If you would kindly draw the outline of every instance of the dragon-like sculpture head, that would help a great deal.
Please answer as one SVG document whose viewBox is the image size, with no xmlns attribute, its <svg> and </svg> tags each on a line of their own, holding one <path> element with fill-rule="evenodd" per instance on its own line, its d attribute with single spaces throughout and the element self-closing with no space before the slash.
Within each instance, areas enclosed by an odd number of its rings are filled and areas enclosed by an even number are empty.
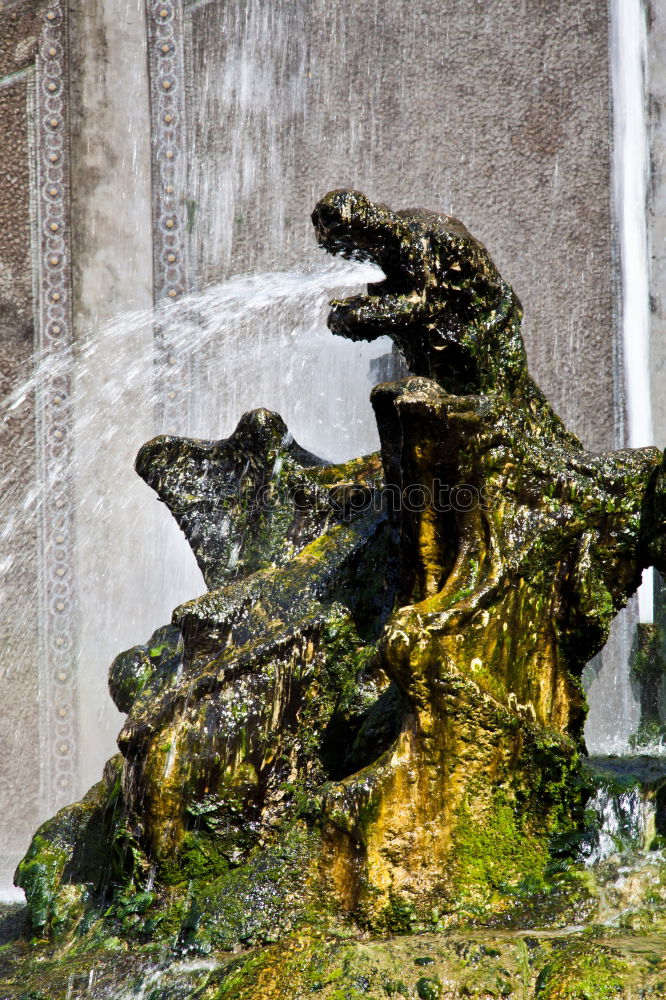
<svg viewBox="0 0 666 1000">
<path fill-rule="evenodd" d="M 333 302 L 328 324 L 333 333 L 355 340 L 371 340 L 387 334 L 393 339 L 414 374 L 433 378 L 449 391 L 459 395 L 500 390 L 513 397 L 528 377 L 526 358 L 520 331 L 522 308 L 512 288 L 504 282 L 486 249 L 455 217 L 414 208 L 395 212 L 384 205 L 372 202 L 362 192 L 335 189 L 319 201 L 312 216 L 319 244 L 331 253 L 359 259 L 369 259 L 381 266 L 385 280 L 368 286 L 368 294 Z"/>
</svg>

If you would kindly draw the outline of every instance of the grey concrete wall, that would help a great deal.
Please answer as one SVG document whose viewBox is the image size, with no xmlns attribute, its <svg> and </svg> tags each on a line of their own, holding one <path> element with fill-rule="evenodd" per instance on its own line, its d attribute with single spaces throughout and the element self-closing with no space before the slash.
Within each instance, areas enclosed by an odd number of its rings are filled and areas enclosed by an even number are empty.
<svg viewBox="0 0 666 1000">
<path fill-rule="evenodd" d="M 27 3 L 1 13 L 2 43 L 0 47 L 0 117 L 4 124 L 0 184 L 0 399 L 6 398 L 25 378 L 32 353 L 35 327 L 33 288 L 33 206 L 31 176 L 33 129 L 31 109 L 34 104 L 34 62 L 40 28 L 37 5 Z M 37 522 L 34 516 L 19 517 L 9 537 L 0 539 L 0 651 L 0 874 L 14 865 L 38 816 L 39 784 L 39 741 L 37 599 Z M 35 413 L 32 399 L 11 415 L 3 413 L 0 422 L 0 533 L 4 530 L 36 476 Z"/>
<path fill-rule="evenodd" d="M 198 281 L 206 283 L 228 273 L 307 264 L 314 253 L 308 213 L 327 189 L 351 185 L 396 208 L 417 204 L 456 215 L 487 245 L 505 277 L 513 284 L 525 307 L 525 334 L 532 370 L 562 416 L 592 450 L 611 446 L 615 417 L 613 370 L 613 272 L 610 207 L 608 12 L 597 0 L 538 2 L 534 0 L 446 0 L 434 3 L 322 0 L 305 3 L 254 0 L 233 4 L 211 1 L 186 4 L 189 38 L 187 53 L 189 183 L 186 193 L 194 221 L 190 252 Z"/>
<path fill-rule="evenodd" d="M 655 442 L 661 448 L 666 446 L 666 196 L 666 61 L 663 56 L 666 51 L 666 10 L 662 4 L 652 3 L 649 8 L 647 77 L 650 132 L 650 179 L 648 209 L 648 228 L 651 264 L 650 284 L 651 300 L 651 345 L 652 399 Z"/>
</svg>

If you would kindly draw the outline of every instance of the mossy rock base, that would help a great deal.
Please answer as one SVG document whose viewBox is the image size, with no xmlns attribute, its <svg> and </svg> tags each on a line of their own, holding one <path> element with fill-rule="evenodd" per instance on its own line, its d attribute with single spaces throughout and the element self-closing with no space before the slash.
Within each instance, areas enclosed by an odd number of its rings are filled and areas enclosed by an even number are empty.
<svg viewBox="0 0 666 1000">
<path fill-rule="evenodd" d="M 405 933 L 379 935 L 362 932 L 352 924 L 325 912 L 325 900 L 317 908 L 302 901 L 300 922 L 290 930 L 282 924 L 279 933 L 252 934 L 251 921 L 263 912 L 267 928 L 288 888 L 275 882 L 258 908 L 239 903 L 235 917 L 227 912 L 222 922 L 227 929 L 240 920 L 248 925 L 247 944 L 241 947 L 212 933 L 199 888 L 191 892 L 189 915 L 199 912 L 200 921 L 192 920 L 189 938 L 178 931 L 185 909 L 162 923 L 160 943 L 147 930 L 157 920 L 165 899 L 137 894 L 134 906 L 92 924 L 85 935 L 57 943 L 25 936 L 28 920 L 26 907 L 0 907 L 0 1000 L 302 1000 L 382 1000 L 390 997 L 422 1000 L 666 1000 L 666 861 L 660 851 L 616 856 L 591 870 L 578 865 L 554 874 L 539 888 L 526 884 L 505 894 L 503 916 L 459 914 L 458 926 L 447 928 L 435 913 L 430 928 L 411 921 L 403 910 Z M 215 883 L 209 885 L 210 913 L 216 909 Z"/>
<path fill-rule="evenodd" d="M 611 1000 L 663 999 L 666 995 L 666 960 L 663 937 L 622 935 L 599 932 L 536 931 L 511 933 L 476 928 L 467 934 L 443 933 L 360 940 L 306 932 L 295 933 L 275 945 L 234 955 L 214 952 L 202 959 L 151 949 L 128 948 L 119 941 L 59 958 L 43 944 L 14 943 L 0 949 L 1 1000 L 102 1000 L 140 997 L 147 1000 L 352 1000 L 394 998 L 409 1000 L 495 1000 Z"/>
</svg>

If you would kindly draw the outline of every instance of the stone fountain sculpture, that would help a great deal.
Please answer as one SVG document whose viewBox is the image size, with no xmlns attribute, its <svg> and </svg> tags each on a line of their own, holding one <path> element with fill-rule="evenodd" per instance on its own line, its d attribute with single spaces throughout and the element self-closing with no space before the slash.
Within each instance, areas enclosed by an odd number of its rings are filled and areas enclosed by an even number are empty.
<svg viewBox="0 0 666 1000">
<path fill-rule="evenodd" d="M 147 644 L 119 655 L 110 671 L 110 693 L 127 719 L 101 784 L 41 828 L 16 875 L 28 898 L 33 931 L 57 939 L 103 931 L 143 941 L 162 938 L 196 950 L 239 948 L 283 939 L 303 927 L 343 926 L 377 932 L 449 926 L 476 913 L 498 919 L 509 912 L 514 888 L 542 879 L 556 852 L 575 842 L 583 801 L 578 766 L 586 704 L 580 681 L 583 666 L 604 644 L 612 618 L 636 589 L 644 566 L 666 569 L 664 460 L 656 448 L 590 455 L 563 425 L 529 375 L 521 333 L 521 305 L 482 245 L 454 218 L 421 210 L 394 212 L 354 191 L 331 191 L 312 213 L 318 240 L 329 252 L 375 260 L 387 276 L 366 295 L 335 302 L 328 322 L 333 333 L 355 340 L 390 335 L 413 375 L 375 388 L 372 394 L 382 452 L 340 465 L 326 464 L 296 444 L 279 415 L 261 409 L 245 415 L 230 439 L 212 442 L 160 436 L 140 449 L 136 470 L 167 505 L 191 544 L 210 591 L 181 607 Z"/>
</svg>

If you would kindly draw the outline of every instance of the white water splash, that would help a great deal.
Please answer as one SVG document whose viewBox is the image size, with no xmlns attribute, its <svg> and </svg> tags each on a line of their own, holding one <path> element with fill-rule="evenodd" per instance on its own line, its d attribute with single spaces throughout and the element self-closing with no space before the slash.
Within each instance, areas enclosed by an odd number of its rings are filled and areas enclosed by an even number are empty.
<svg viewBox="0 0 666 1000">
<path fill-rule="evenodd" d="M 654 804 L 649 802 L 639 787 L 633 787 L 619 794 L 611 792 L 602 787 L 598 789 L 594 796 L 587 804 L 586 808 L 596 814 L 599 827 L 599 835 L 597 841 L 584 856 L 585 865 L 590 867 L 628 850 L 637 851 L 645 847 L 646 833 L 650 826 L 650 808 L 654 813 Z"/>
<path fill-rule="evenodd" d="M 25 895 L 22 889 L 11 887 L 4 887 L 0 889 L 0 905 L 25 904 Z"/>
</svg>

